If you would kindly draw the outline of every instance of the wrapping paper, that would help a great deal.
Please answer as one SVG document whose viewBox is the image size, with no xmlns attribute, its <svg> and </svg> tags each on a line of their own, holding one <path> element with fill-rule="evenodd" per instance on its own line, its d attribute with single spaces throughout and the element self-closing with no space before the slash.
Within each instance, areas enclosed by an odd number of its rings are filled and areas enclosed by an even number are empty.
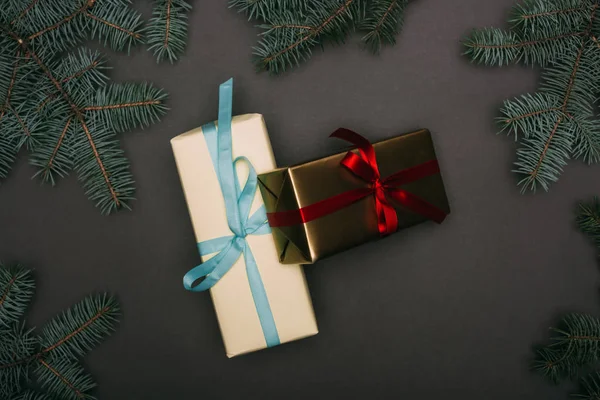
<svg viewBox="0 0 600 400">
<path fill-rule="evenodd" d="M 270 234 L 257 236 L 251 235 L 245 237 L 258 266 L 281 343 L 292 341 L 317 334 L 318 330 L 306 281 L 301 265 L 280 265 L 276 248 Z M 202 128 L 198 128 L 173 138 L 171 142 L 194 230 L 198 243 L 231 234 L 226 217 L 226 212 L 217 174 L 212 162 Z M 250 288 L 244 258 L 240 257 L 233 266 L 210 290 L 228 358 L 267 347 Z M 259 113 L 233 117 L 232 123 L 233 157 L 245 156 L 259 174 L 275 168 L 275 162 L 263 117 Z M 246 164 L 238 163 L 236 167 L 240 182 L 244 182 L 249 174 Z M 258 192 L 252 204 L 251 214 L 264 204 Z M 203 262 L 210 260 L 211 256 L 203 257 Z"/>
<path fill-rule="evenodd" d="M 319 217 L 275 227 L 269 215 L 271 225 L 280 260 L 284 264 L 297 263 L 308 264 L 382 236 L 380 229 L 381 222 L 376 207 L 375 196 L 371 195 Z M 373 184 L 358 177 L 341 165 L 349 153 L 345 151 L 334 155 L 288 168 L 282 168 L 258 175 L 259 185 L 268 213 L 275 216 L 289 214 L 303 219 L 315 205 L 343 196 L 347 191 L 369 191 Z M 401 186 L 401 192 L 436 209 L 445 217 L 450 211 L 430 132 L 426 130 L 421 130 L 372 144 L 382 179 L 406 170 L 415 169 L 428 165 L 435 165 L 435 171 Z M 392 201 L 390 207 L 397 220 L 397 229 L 403 229 L 428 220 L 427 216 Z"/>
</svg>

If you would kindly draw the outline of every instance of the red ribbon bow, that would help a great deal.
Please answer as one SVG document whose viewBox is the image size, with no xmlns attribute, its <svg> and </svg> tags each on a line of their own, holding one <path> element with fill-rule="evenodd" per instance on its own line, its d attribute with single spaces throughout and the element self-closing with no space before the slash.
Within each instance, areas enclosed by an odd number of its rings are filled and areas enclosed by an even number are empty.
<svg viewBox="0 0 600 400">
<path fill-rule="evenodd" d="M 398 187 L 441 172 L 437 160 L 432 160 L 396 173 L 384 179 L 381 178 L 373 146 L 367 139 L 356 133 L 347 129 L 340 128 L 330 136 L 348 141 L 358 147 L 359 155 L 349 151 L 340 163 L 355 175 L 370 183 L 370 187 L 354 189 L 326 199 L 300 209 L 270 213 L 267 214 L 269 223 L 272 227 L 291 226 L 309 222 L 342 209 L 370 195 L 374 195 L 379 231 L 382 236 L 388 235 L 398 230 L 398 216 L 389 199 L 393 200 L 414 212 L 424 216 L 440 224 L 445 219 L 446 213 L 442 210 L 409 192 Z"/>
</svg>

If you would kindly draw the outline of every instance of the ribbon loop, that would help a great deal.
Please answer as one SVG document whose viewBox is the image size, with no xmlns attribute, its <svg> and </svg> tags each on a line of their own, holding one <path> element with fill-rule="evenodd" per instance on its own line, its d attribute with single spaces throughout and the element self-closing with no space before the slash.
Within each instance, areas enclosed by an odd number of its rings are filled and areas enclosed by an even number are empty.
<svg viewBox="0 0 600 400">
<path fill-rule="evenodd" d="M 250 288 L 267 346 L 270 347 L 281 344 L 265 289 L 254 257 L 246 239 L 248 235 L 262 235 L 272 233 L 268 225 L 264 204 L 254 214 L 250 215 L 251 208 L 257 191 L 258 179 L 255 169 L 246 157 L 237 157 L 234 161 L 232 153 L 232 101 L 233 83 L 232 78 L 220 86 L 218 129 L 215 123 L 206 124 L 202 128 L 209 152 L 216 171 L 224 201 L 228 225 L 233 235 L 218 238 L 198 243 L 199 253 L 203 257 L 216 253 L 213 257 L 186 273 L 183 280 L 184 287 L 188 290 L 196 292 L 208 290 L 218 283 L 221 278 L 226 275 L 243 254 Z M 248 177 L 242 189 L 236 169 L 237 163 L 245 163 L 248 167 Z M 202 280 L 199 284 L 195 283 Z"/>
<path fill-rule="evenodd" d="M 380 178 L 379 174 L 373 169 L 371 165 L 353 152 L 348 152 L 344 158 L 341 162 L 342 165 L 354 174 L 364 180 L 375 184 Z"/>
</svg>

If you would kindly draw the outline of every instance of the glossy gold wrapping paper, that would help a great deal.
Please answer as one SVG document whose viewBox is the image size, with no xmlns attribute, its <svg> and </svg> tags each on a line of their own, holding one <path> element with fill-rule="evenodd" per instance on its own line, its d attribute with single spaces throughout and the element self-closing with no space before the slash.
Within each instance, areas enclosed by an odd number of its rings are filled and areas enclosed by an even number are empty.
<svg viewBox="0 0 600 400">
<path fill-rule="evenodd" d="M 373 195 L 333 213 L 309 222 L 288 227 L 271 228 L 281 264 L 310 264 L 320 259 L 372 240 L 380 238 Z M 286 211 L 301 208 L 353 189 L 367 187 L 367 183 L 354 175 L 340 164 L 347 151 L 324 158 L 287 168 L 282 168 L 259 175 L 259 185 L 268 212 Z M 429 130 L 421 130 L 375 143 L 374 147 L 382 179 L 404 169 L 437 159 Z M 435 174 L 401 187 L 448 213 L 450 210 L 441 174 Z M 398 214 L 399 230 L 424 222 L 426 218 L 392 202 Z"/>
<path fill-rule="evenodd" d="M 318 330 L 308 289 L 302 267 L 296 264 L 283 266 L 279 263 L 277 250 L 270 235 L 250 235 L 246 238 L 254 255 L 267 295 L 281 343 L 292 341 L 317 334 Z M 171 142 L 197 242 L 232 235 L 227 222 L 225 207 L 218 179 L 201 128 L 198 128 L 173 138 Z M 249 285 L 243 255 L 222 279 L 210 290 L 223 339 L 227 356 L 231 357 L 265 348 L 266 344 Z M 246 156 L 258 173 L 266 172 L 276 167 L 265 123 L 260 113 L 233 117 L 232 123 L 233 157 Z M 242 184 L 247 178 L 248 170 L 244 163 L 238 163 L 237 170 Z M 250 213 L 255 212 L 263 203 L 258 190 Z"/>
</svg>

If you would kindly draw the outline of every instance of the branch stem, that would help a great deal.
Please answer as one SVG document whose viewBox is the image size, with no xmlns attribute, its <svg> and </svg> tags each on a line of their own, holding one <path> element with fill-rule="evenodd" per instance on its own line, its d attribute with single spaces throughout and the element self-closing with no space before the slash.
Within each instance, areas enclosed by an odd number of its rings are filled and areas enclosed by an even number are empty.
<svg viewBox="0 0 600 400">
<path fill-rule="evenodd" d="M 7 91 L 6 98 L 4 104 L 1 108 L 0 115 L 0 120 L 6 114 L 6 110 L 10 108 L 10 100 L 14 86 L 16 82 L 17 71 L 18 71 L 21 52 L 21 48 L 18 48 L 17 50 L 15 63 L 11 77 L 11 79 Z"/>
<path fill-rule="evenodd" d="M 98 111 L 112 109 L 117 109 L 134 107 L 150 105 L 156 105 L 162 102 L 159 100 L 151 100 L 147 101 L 135 102 L 129 103 L 115 104 L 100 106 L 89 106 L 82 109 L 84 111 Z"/>
<path fill-rule="evenodd" d="M 171 10 L 172 0 L 167 0 L 166 24 L 165 31 L 165 36 L 163 48 L 167 48 L 168 46 L 170 32 L 171 16 Z"/>
<path fill-rule="evenodd" d="M 28 128 L 26 123 L 25 122 L 19 115 L 15 109 L 11 106 L 9 105 L 8 107 L 17 120 L 17 121 L 23 130 L 26 136 L 31 137 L 31 133 Z"/>
<path fill-rule="evenodd" d="M 266 58 L 263 62 L 265 64 L 269 63 L 274 59 L 292 50 L 308 40 L 315 37 L 321 33 L 331 22 L 333 20 L 348 8 L 355 0 L 346 0 L 335 12 L 326 19 L 317 27 L 311 32 L 301 38 L 294 43 L 290 45 L 282 50 Z"/>
<path fill-rule="evenodd" d="M 48 162 L 47 167 L 44 171 L 44 177 L 47 176 L 48 172 L 52 167 L 53 163 L 58 152 L 67 133 L 67 132 L 72 120 L 71 116 L 67 121 L 66 125 L 62 131 L 61 134 Z"/>
<path fill-rule="evenodd" d="M 575 7 L 573 8 L 550 11 L 541 13 L 531 14 L 527 14 L 523 15 L 523 19 L 530 19 L 549 16 L 565 14 L 569 14 L 571 13 L 585 10 L 588 7 Z"/>
<path fill-rule="evenodd" d="M 33 7 L 40 1 L 38 0 L 32 0 L 32 2 L 13 20 L 10 23 L 11 26 L 15 24 L 18 20 L 22 19 L 26 14 L 30 12 Z"/>
<path fill-rule="evenodd" d="M 383 24 L 393 8 L 395 7 L 398 1 L 399 0 L 393 0 L 388 7 L 382 17 L 378 22 L 374 29 L 373 28 L 373 32 L 377 32 Z"/>
<path fill-rule="evenodd" d="M 516 117 L 504 120 L 506 124 L 510 123 L 526 118 L 546 113 L 557 111 L 561 111 L 563 109 L 560 107 L 553 107 L 555 108 L 550 108 L 533 112 L 528 113 L 526 114 L 520 115 Z"/>
<path fill-rule="evenodd" d="M 25 48 L 57 89 L 65 100 L 69 105 L 75 116 L 79 121 L 85 133 L 91 148 L 94 154 L 95 159 L 101 171 L 106 184 L 110 192 L 111 196 L 117 207 L 120 207 L 120 201 L 114 188 L 110 180 L 102 160 L 83 116 L 79 108 L 72 100 L 61 84 L 52 74 L 47 67 L 39 58 L 35 53 L 27 48 L 26 44 L 24 44 Z"/>
<path fill-rule="evenodd" d="M 552 37 L 531 41 L 502 45 L 488 45 L 476 44 L 472 47 L 486 49 L 505 49 L 526 47 L 527 46 L 540 44 L 548 41 L 559 40 L 565 38 L 577 36 L 581 36 L 584 34 L 580 32 L 572 32 L 570 33 L 564 34 Z"/>
<path fill-rule="evenodd" d="M 3 293 L 2 297 L 0 297 L 0 307 L 3 307 L 4 302 L 5 302 L 8 297 L 8 293 L 9 293 L 12 287 L 16 281 L 17 280 L 17 276 L 16 275 L 12 277 L 12 278 L 8 283 Z"/>
<path fill-rule="evenodd" d="M 13 362 L 8 364 L 0 365 L 0 370 L 9 368 L 28 363 L 35 360 L 41 360 L 44 355 L 62 345 L 69 340 L 81 332 L 99 318 L 111 310 L 111 307 L 105 307 L 98 312 L 91 318 L 72 332 L 52 345 L 29 357 L 19 360 Z"/>
<path fill-rule="evenodd" d="M 574 88 L 575 80 L 580 67 L 582 56 L 587 42 L 583 40 L 574 63 L 573 68 L 567 88 L 561 110 L 563 114 L 567 114 L 567 109 L 573 88 Z M 560 116 L 557 121 L 546 142 L 535 168 L 529 173 L 534 180 L 538 175 L 551 143 L 558 129 L 564 118 L 564 116 Z M 596 2 L 592 9 L 588 26 L 583 34 L 586 37 L 590 37 L 592 28 L 596 15 L 598 5 Z"/>
<path fill-rule="evenodd" d="M 88 0 L 84 5 L 76 10 L 71 14 L 65 17 L 60 21 L 48 27 L 29 36 L 27 40 L 32 40 L 46 33 L 55 29 L 68 22 L 85 11 L 89 8 L 93 6 L 95 0 Z"/>
<path fill-rule="evenodd" d="M 137 39 L 141 38 L 140 37 L 140 34 L 129 30 L 120 26 L 103 19 L 96 16 L 88 11 L 86 11 L 85 15 L 90 18 L 93 19 L 110 27 L 116 29 L 129 35 Z"/>
<path fill-rule="evenodd" d="M 82 398 L 84 397 L 81 391 L 76 388 L 71 382 L 58 371 L 42 359 L 38 359 L 39 362 L 53 374 L 58 378 L 72 390 L 75 394 L 77 398 Z"/>
</svg>

